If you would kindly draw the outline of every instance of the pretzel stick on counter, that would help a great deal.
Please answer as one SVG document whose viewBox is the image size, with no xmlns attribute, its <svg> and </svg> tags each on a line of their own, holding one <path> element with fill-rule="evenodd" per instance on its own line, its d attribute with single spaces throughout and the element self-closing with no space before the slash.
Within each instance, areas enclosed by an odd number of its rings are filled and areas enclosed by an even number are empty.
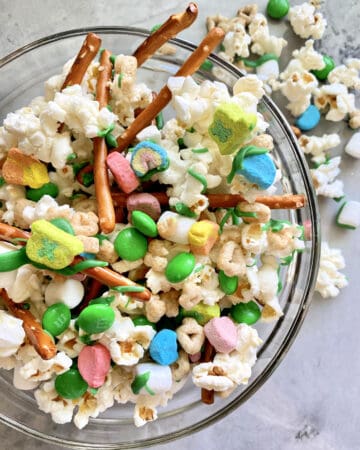
<svg viewBox="0 0 360 450">
<path fill-rule="evenodd" d="M 81 83 L 87 69 L 99 50 L 101 43 L 101 39 L 96 34 L 92 33 L 88 33 L 83 43 L 81 48 L 74 61 L 71 68 L 66 77 L 64 81 L 61 90 L 68 86 Z"/>
<path fill-rule="evenodd" d="M 163 108 L 170 102 L 172 95 L 168 87 L 165 85 L 160 91 L 157 96 L 140 114 L 117 140 L 118 146 L 113 151 L 121 152 L 127 148 L 139 132 L 158 115 Z M 196 72 L 204 61 L 222 40 L 224 36 L 224 31 L 219 28 L 213 28 L 189 57 L 175 75 L 176 76 L 189 76 Z"/>
<path fill-rule="evenodd" d="M 109 287 L 125 286 L 126 287 L 143 287 L 120 274 L 106 267 L 93 267 L 80 271 L 83 273 L 97 280 L 103 284 Z M 26 239 L 30 237 L 30 233 L 9 225 L 0 222 L 0 236 L 3 240 L 11 242 L 15 238 L 22 238 Z M 140 292 L 128 291 L 126 295 L 134 297 L 139 300 L 147 301 L 150 300 L 151 293 L 148 289 L 144 288 L 144 290 Z M 81 256 L 75 256 L 70 266 L 72 266 L 84 260 Z M 20 241 L 19 240 L 18 245 L 26 245 L 26 242 Z"/>
<path fill-rule="evenodd" d="M 271 209 L 298 209 L 304 207 L 306 204 L 306 197 L 302 194 L 284 194 L 286 195 L 266 196 L 262 196 L 256 197 L 255 201 L 263 204 L 267 206 Z M 206 194 L 209 201 L 209 206 L 212 208 L 224 208 L 235 207 L 240 202 L 246 201 L 244 197 L 240 195 L 224 194 Z M 125 207 L 128 195 L 120 192 L 113 193 L 112 196 L 115 207 Z M 151 192 L 151 195 L 157 198 L 161 205 L 168 205 L 169 199 L 165 192 Z"/>
<path fill-rule="evenodd" d="M 178 33 L 187 28 L 194 22 L 198 14 L 198 9 L 196 3 L 190 3 L 185 11 L 181 13 L 171 15 L 161 27 L 150 35 L 135 51 L 133 55 L 137 60 L 138 68 L 159 49 L 164 44 L 170 39 L 176 36 Z"/>
<path fill-rule="evenodd" d="M 32 313 L 28 310 L 23 309 L 21 304 L 17 304 L 10 299 L 5 289 L 0 289 L 0 295 L 9 310 L 14 316 L 23 321 L 23 327 L 26 335 L 42 359 L 48 360 L 52 358 L 56 355 L 57 351 L 55 344 L 51 336 L 42 329 L 41 325 L 35 318 Z"/>
<path fill-rule="evenodd" d="M 216 353 L 214 348 L 206 338 L 204 348 L 204 352 L 201 359 L 201 362 L 211 362 L 213 359 Z M 214 391 L 212 390 L 208 390 L 202 387 L 201 392 L 201 399 L 203 403 L 208 404 L 213 404 L 214 402 Z"/>
<path fill-rule="evenodd" d="M 107 150 L 106 142 L 104 137 L 96 137 L 93 139 L 94 149 L 94 180 L 96 197 L 100 228 L 103 233 L 110 233 L 115 228 L 115 212 L 111 196 L 107 165 L 106 164 Z M 109 101 L 109 97 L 110 89 L 109 82 L 111 78 L 112 66 L 110 59 L 111 53 L 107 50 L 103 50 L 100 60 L 99 74 L 97 82 L 96 93 L 96 99 L 99 103 L 99 109 L 106 107 Z"/>
</svg>

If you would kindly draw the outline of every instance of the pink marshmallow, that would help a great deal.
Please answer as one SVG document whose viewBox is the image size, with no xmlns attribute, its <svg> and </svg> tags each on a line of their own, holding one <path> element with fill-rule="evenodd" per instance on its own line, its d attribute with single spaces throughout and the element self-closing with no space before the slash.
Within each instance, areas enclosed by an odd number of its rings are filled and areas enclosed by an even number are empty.
<svg viewBox="0 0 360 450">
<path fill-rule="evenodd" d="M 197 352 L 197 353 L 190 355 L 188 355 L 189 357 L 190 362 L 195 363 L 199 361 L 200 361 L 201 357 L 201 352 Z"/>
<path fill-rule="evenodd" d="M 217 352 L 224 353 L 228 353 L 236 348 L 237 340 L 237 329 L 231 318 L 225 317 L 215 318 L 211 319 L 204 327 L 204 331 L 207 338 Z"/>
<path fill-rule="evenodd" d="M 78 355 L 78 369 L 81 375 L 91 388 L 99 388 L 105 381 L 106 376 L 110 369 L 111 363 L 111 356 L 109 350 L 101 344 L 97 344 L 90 346 L 85 346 Z"/>
<path fill-rule="evenodd" d="M 161 212 L 161 207 L 158 199 L 152 195 L 147 193 L 135 193 L 130 195 L 127 199 L 126 205 L 129 212 L 130 217 L 132 211 L 136 210 L 141 211 L 147 214 L 155 220 L 159 219 Z M 129 220 L 130 221 L 131 216 Z"/>
<path fill-rule="evenodd" d="M 307 241 L 312 239 L 312 225 L 310 220 L 305 220 L 303 225 L 304 227 L 304 236 Z"/>
<path fill-rule="evenodd" d="M 112 173 L 114 177 L 116 182 L 123 192 L 128 193 L 132 192 L 140 185 L 139 181 L 131 167 L 129 161 L 123 156 L 117 152 L 113 152 L 108 155 L 106 161 L 108 167 Z"/>
</svg>

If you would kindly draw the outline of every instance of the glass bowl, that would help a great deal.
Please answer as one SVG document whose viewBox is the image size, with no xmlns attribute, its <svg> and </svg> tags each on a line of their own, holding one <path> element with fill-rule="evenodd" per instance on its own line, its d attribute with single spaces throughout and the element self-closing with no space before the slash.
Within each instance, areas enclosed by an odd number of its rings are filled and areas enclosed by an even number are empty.
<svg viewBox="0 0 360 450">
<path fill-rule="evenodd" d="M 189 382 L 169 402 L 168 406 L 158 410 L 158 420 L 138 429 L 133 424 L 133 405 L 116 405 L 95 419 L 90 419 L 89 425 L 81 431 L 71 424 L 59 425 L 52 422 L 51 417 L 38 409 L 32 392 L 16 390 L 12 384 L 12 373 L 4 370 L 0 374 L 0 420 L 9 426 L 41 440 L 74 448 L 126 449 L 144 447 L 173 440 L 199 430 L 213 423 L 238 407 L 256 391 L 272 373 L 288 351 L 303 321 L 308 308 L 317 274 L 319 254 L 319 219 L 316 200 L 306 163 L 296 144 L 296 140 L 284 116 L 269 98 L 264 97 L 258 108 L 270 125 L 268 131 L 275 141 L 274 159 L 284 174 L 279 190 L 285 193 L 304 193 L 307 200 L 307 207 L 297 210 L 276 210 L 273 217 L 311 226 L 311 237 L 306 241 L 305 251 L 296 255 L 291 264 L 282 270 L 281 275 L 284 288 L 279 298 L 285 315 L 273 324 L 260 324 L 256 326 L 263 341 L 248 385 L 239 387 L 226 399 L 217 398 L 213 406 L 205 405 L 200 400 L 200 390 Z M 148 36 L 148 32 L 140 29 L 120 27 L 96 27 L 89 29 L 78 29 L 52 35 L 23 47 L 0 60 L 0 124 L 8 113 L 28 104 L 35 96 L 42 95 L 44 82 L 51 76 L 60 72 L 63 64 L 77 53 L 86 34 L 90 31 L 97 33 L 103 39 L 102 46 L 117 54 L 132 54 L 139 44 Z M 146 82 L 152 90 L 158 91 L 166 82 L 168 77 L 176 72 L 181 64 L 196 47 L 192 44 L 178 38 L 171 41 L 177 50 L 174 56 L 155 55 L 139 69 L 138 80 Z M 214 66 L 216 75 L 211 71 L 199 70 L 194 76 L 197 81 L 222 79 L 230 88 L 243 73 L 213 54 L 210 59 Z"/>
</svg>

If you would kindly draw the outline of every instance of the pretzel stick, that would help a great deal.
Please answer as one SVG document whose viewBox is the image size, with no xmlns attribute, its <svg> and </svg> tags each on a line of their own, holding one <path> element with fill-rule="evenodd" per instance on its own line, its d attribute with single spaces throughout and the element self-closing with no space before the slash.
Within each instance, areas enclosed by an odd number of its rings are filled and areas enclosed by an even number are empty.
<svg viewBox="0 0 360 450">
<path fill-rule="evenodd" d="M 215 354 L 216 353 L 214 348 L 206 338 L 205 343 L 205 345 L 204 352 L 201 359 L 201 362 L 210 362 L 212 361 Z M 202 387 L 201 392 L 201 399 L 203 403 L 208 404 L 213 404 L 214 402 L 214 390 L 208 390 Z"/>
<path fill-rule="evenodd" d="M 260 196 L 255 198 L 256 202 L 266 205 L 272 209 L 298 209 L 304 207 L 306 204 L 306 197 L 302 194 L 284 194 L 286 195 L 268 196 Z M 235 207 L 240 202 L 246 201 L 244 197 L 240 195 L 224 194 L 207 194 L 207 199 L 208 197 L 210 207 L 215 208 L 222 208 Z M 128 195 L 120 192 L 116 192 L 111 194 L 116 207 L 125 207 Z M 168 205 L 169 201 L 168 196 L 163 192 L 151 192 L 152 195 L 157 198 L 161 205 Z"/>
<path fill-rule="evenodd" d="M 120 274 L 106 267 L 94 267 L 81 271 L 85 274 L 110 287 L 121 286 L 139 286 L 139 285 Z M 0 222 L 0 237 L 7 241 L 11 241 L 15 238 L 22 238 L 27 239 L 30 237 L 30 233 L 9 225 Z M 134 297 L 139 300 L 148 301 L 151 296 L 151 292 L 146 288 L 143 292 L 127 292 L 126 295 Z M 83 257 L 76 256 L 70 265 L 71 266 L 83 261 Z M 26 242 L 19 241 L 18 245 L 26 245 Z"/>
<path fill-rule="evenodd" d="M 177 35 L 178 33 L 187 28 L 194 22 L 198 14 L 198 9 L 196 3 L 190 3 L 185 11 L 181 13 L 171 15 L 161 27 L 153 33 L 137 48 L 133 54 L 136 57 L 138 68 L 149 58 L 166 42 Z"/>
<path fill-rule="evenodd" d="M 101 39 L 96 34 L 92 33 L 88 33 L 83 43 L 81 48 L 74 61 L 63 83 L 61 90 L 68 86 L 81 83 L 87 69 L 92 61 L 95 57 L 100 47 L 101 43 Z"/>
<path fill-rule="evenodd" d="M 5 289 L 0 289 L 0 295 L 8 308 L 14 316 L 23 321 L 23 327 L 26 335 L 42 359 L 48 360 L 54 357 L 57 353 L 57 349 L 53 340 L 50 335 L 43 330 L 40 324 L 29 310 L 24 310 L 21 305 L 14 302 L 10 299 Z"/>
<path fill-rule="evenodd" d="M 105 138 L 97 137 L 93 139 L 94 149 L 94 180 L 96 197 L 100 228 L 103 233 L 110 233 L 115 228 L 115 212 L 111 196 L 107 165 L 106 164 L 107 148 Z M 100 65 L 103 69 L 99 73 L 96 90 L 96 99 L 99 103 L 99 109 L 106 107 L 109 101 L 109 96 L 110 90 L 109 81 L 111 78 L 112 65 L 110 59 L 111 53 L 107 50 L 103 50 L 100 60 Z"/>
<path fill-rule="evenodd" d="M 167 86 L 165 85 L 160 91 L 157 96 L 140 114 L 117 140 L 118 147 L 112 151 L 122 152 L 126 148 L 128 147 L 138 133 L 150 123 L 170 101 L 172 96 L 171 92 Z M 224 31 L 219 28 L 213 28 L 202 41 L 197 48 L 189 57 L 178 71 L 175 76 L 187 76 L 191 75 L 198 70 L 200 66 L 209 55 L 214 48 L 220 43 L 224 36 Z"/>
</svg>

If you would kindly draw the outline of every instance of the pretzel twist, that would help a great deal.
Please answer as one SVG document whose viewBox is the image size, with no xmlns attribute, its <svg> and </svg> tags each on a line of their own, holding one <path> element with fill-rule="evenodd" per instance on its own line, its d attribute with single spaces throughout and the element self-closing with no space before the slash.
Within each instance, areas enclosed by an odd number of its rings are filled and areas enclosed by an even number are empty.
<svg viewBox="0 0 360 450">
<path fill-rule="evenodd" d="M 204 346 L 204 352 L 201 359 L 201 362 L 211 362 L 213 359 L 216 353 L 214 348 L 206 338 Z M 213 404 L 214 402 L 214 390 L 208 390 L 202 387 L 201 392 L 201 399 L 203 403 L 208 404 Z"/>
</svg>

